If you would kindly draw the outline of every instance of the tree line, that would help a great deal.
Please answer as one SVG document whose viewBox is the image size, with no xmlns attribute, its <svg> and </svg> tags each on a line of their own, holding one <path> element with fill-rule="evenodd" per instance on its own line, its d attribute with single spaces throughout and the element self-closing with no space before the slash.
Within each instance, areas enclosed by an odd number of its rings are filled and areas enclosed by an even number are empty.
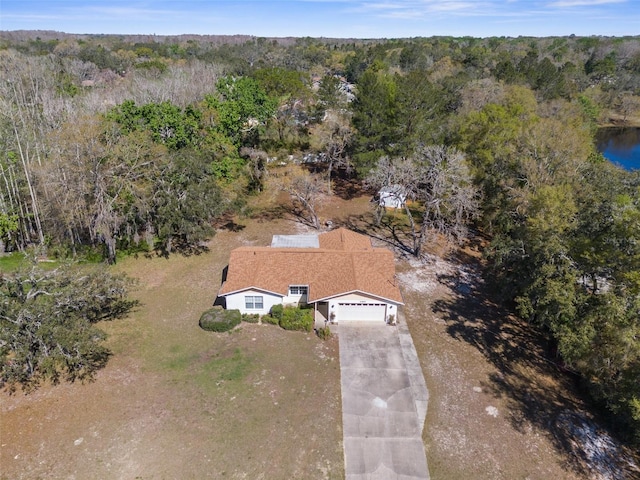
<svg viewBox="0 0 640 480">
<path fill-rule="evenodd" d="M 640 124 L 640 41 L 639 37 L 477 38 L 443 37 L 389 40 L 274 39 L 254 38 L 158 37 L 76 36 L 48 33 L 45 38 L 5 33 L 0 38 L 0 65 L 4 79 L 0 85 L 0 237 L 2 250 L 17 250 L 38 244 L 64 256 L 95 249 L 113 263 L 118 252 L 140 248 L 169 252 L 196 248 L 213 233 L 212 224 L 221 215 L 239 210 L 249 195 L 274 185 L 290 194 L 312 226 L 319 227 L 317 200 L 330 192 L 336 171 L 349 172 L 374 189 L 395 185 L 420 207 L 406 210 L 412 253 L 418 256 L 431 239 L 442 234 L 459 243 L 476 231 L 488 236 L 487 274 L 499 296 L 533 324 L 548 332 L 565 364 L 580 375 L 593 397 L 606 406 L 621 429 L 640 442 L 640 328 L 639 175 L 608 164 L 595 149 L 594 134 L 602 124 Z M 314 174 L 297 167 L 279 176 L 276 164 L 313 157 Z"/>
</svg>

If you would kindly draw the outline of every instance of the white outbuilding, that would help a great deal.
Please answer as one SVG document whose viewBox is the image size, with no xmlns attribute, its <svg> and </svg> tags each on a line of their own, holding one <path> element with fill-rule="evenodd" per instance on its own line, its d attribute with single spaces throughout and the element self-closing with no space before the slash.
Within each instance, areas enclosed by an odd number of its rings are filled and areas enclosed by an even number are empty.
<svg viewBox="0 0 640 480">
<path fill-rule="evenodd" d="M 404 207 L 407 198 L 407 194 L 406 190 L 403 186 L 395 184 L 395 185 L 386 186 L 379 190 L 378 195 L 378 202 L 381 207 L 395 209 L 400 209 Z"/>
</svg>

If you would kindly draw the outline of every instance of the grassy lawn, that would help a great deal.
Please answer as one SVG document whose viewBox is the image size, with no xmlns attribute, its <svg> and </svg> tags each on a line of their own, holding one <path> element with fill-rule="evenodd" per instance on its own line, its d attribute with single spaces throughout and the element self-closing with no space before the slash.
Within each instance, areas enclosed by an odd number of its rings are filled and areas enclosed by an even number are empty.
<svg viewBox="0 0 640 480">
<path fill-rule="evenodd" d="M 22 267 L 28 266 L 30 261 L 24 253 L 20 252 L 12 252 L 12 253 L 0 256 L 0 272 L 7 273 L 15 272 L 17 270 Z M 45 261 L 39 261 L 38 264 L 39 268 L 48 269 L 46 270 L 53 269 L 59 266 L 59 261 L 47 260 Z"/>
<path fill-rule="evenodd" d="M 7 255 L 0 256 L 0 272 L 9 272 L 17 270 L 23 263 L 25 258 L 23 254 L 19 252 L 14 252 Z"/>
</svg>

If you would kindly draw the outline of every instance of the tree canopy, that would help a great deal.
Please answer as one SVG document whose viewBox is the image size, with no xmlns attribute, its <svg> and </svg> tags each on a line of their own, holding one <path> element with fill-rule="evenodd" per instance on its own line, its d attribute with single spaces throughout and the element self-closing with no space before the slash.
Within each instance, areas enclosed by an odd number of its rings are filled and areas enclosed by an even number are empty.
<svg viewBox="0 0 640 480">
<path fill-rule="evenodd" d="M 67 266 L 49 272 L 35 267 L 25 268 L 13 274 L 0 275 L 0 385 L 7 385 L 13 390 L 19 385 L 28 391 L 44 381 L 56 383 L 62 380 L 71 381 L 92 379 L 97 370 L 105 365 L 111 352 L 102 344 L 106 334 L 95 325 L 100 322 L 114 319 L 127 313 L 135 304 L 126 298 L 131 282 L 124 277 L 113 275 L 103 268 L 81 268 Z"/>
</svg>

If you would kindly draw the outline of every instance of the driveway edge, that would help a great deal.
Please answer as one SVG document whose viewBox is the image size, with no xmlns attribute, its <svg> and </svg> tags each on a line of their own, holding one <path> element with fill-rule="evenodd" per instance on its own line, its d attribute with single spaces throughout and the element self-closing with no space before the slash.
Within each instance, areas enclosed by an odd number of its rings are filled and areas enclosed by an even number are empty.
<svg viewBox="0 0 640 480">
<path fill-rule="evenodd" d="M 399 323 L 396 328 L 398 332 L 401 347 L 408 373 L 418 417 L 419 424 L 423 433 L 428 406 L 429 394 L 413 340 L 405 319 L 404 315 L 400 314 L 399 319 Z"/>
</svg>

